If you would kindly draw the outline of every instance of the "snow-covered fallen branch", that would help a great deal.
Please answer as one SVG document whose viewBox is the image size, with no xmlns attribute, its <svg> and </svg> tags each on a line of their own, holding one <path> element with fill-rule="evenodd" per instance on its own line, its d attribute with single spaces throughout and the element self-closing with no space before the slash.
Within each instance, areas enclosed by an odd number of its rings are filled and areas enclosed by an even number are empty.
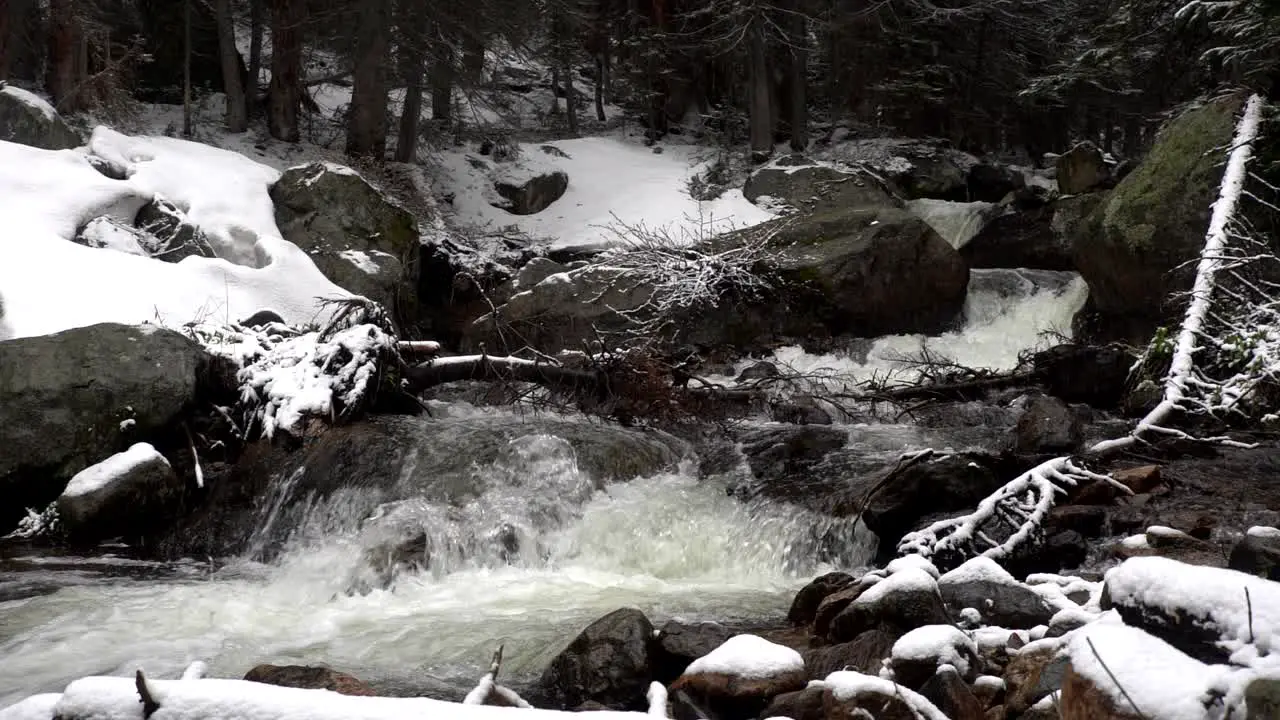
<svg viewBox="0 0 1280 720">
<path fill-rule="evenodd" d="M 1020 475 L 980 502 L 973 513 L 940 521 L 903 537 L 897 548 L 900 555 L 917 554 L 933 561 L 940 569 L 953 567 L 972 557 L 979 555 L 998 560 L 1008 557 L 1040 535 L 1045 518 L 1055 504 L 1058 495 L 1065 495 L 1068 488 L 1091 481 L 1108 483 L 1127 494 L 1129 489 L 1108 476 L 1093 472 L 1077 464 L 1070 457 L 1060 457 L 1048 461 Z"/>
<path fill-rule="evenodd" d="M 488 673 L 482 677 L 477 686 L 467 694 L 463 701 L 463 705 L 484 705 L 533 709 L 531 705 L 511 689 L 497 684 L 496 679 L 501 666 L 504 646 L 500 646 L 495 653 Z"/>
<path fill-rule="evenodd" d="M 1214 310 L 1215 291 L 1219 284 L 1219 273 L 1226 266 L 1229 246 L 1238 239 L 1233 231 L 1248 176 L 1247 171 L 1262 120 L 1264 101 L 1259 95 L 1252 95 L 1237 125 L 1228 162 L 1215 203 L 1197 269 L 1189 303 L 1172 352 L 1171 364 L 1165 379 L 1163 399 L 1135 427 L 1128 435 L 1098 443 L 1090 449 L 1090 454 L 1104 454 L 1126 448 L 1149 436 L 1160 435 L 1191 438 L 1186 432 L 1167 427 L 1176 414 L 1197 410 L 1193 395 L 1215 396 L 1219 401 L 1239 398 L 1222 397 L 1222 383 L 1211 380 L 1197 370 L 1197 354 L 1204 350 L 1207 325 Z"/>
</svg>

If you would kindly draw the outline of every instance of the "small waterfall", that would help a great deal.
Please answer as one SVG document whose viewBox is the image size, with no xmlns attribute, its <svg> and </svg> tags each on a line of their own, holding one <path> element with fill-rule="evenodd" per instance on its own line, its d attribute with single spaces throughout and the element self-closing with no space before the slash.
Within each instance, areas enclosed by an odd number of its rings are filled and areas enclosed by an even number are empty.
<svg viewBox="0 0 1280 720">
<path fill-rule="evenodd" d="M 996 204 L 984 202 L 958 202 L 929 199 L 918 199 L 907 202 L 906 206 L 907 210 L 925 222 L 955 249 L 959 250 L 969 243 L 1000 211 Z"/>
</svg>

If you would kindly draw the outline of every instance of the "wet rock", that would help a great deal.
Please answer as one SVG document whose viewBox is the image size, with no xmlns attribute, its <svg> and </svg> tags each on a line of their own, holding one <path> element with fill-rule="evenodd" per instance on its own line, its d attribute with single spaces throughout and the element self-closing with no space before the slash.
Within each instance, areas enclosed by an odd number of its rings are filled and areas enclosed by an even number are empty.
<svg viewBox="0 0 1280 720">
<path fill-rule="evenodd" d="M 1014 193 L 1026 187 L 1026 180 L 1021 171 L 1002 164 L 985 161 L 971 166 L 967 172 L 966 182 L 969 201 L 999 202 L 1011 193 Z"/>
<path fill-rule="evenodd" d="M 340 287 L 380 303 L 402 320 L 411 321 L 417 312 L 417 301 L 419 236 L 415 217 L 351 168 L 330 163 L 316 162 L 286 170 L 269 191 L 275 207 L 275 218 L 283 237 L 305 251 L 324 275 Z"/>
<path fill-rule="evenodd" d="M 782 202 L 797 209 L 814 212 L 823 212 L 838 208 L 879 207 L 899 205 L 890 192 L 871 175 L 859 172 L 844 172 L 828 166 L 812 165 L 801 167 L 783 165 L 779 162 L 755 171 L 744 184 L 743 193 L 748 201 L 755 203 L 766 197 Z"/>
<path fill-rule="evenodd" d="M 831 673 L 842 670 L 851 670 L 874 675 L 879 673 L 883 665 L 883 661 L 891 655 L 892 649 L 900 634 L 883 628 L 878 628 L 863 632 L 851 641 L 808 650 L 803 653 L 810 680 L 821 680 Z"/>
<path fill-rule="evenodd" d="M 1067 665 L 1066 658 L 1059 656 L 1059 644 L 1046 642 L 1026 646 L 1013 656 L 1005 670 L 1003 677 L 1006 686 L 1005 709 L 1008 717 L 1019 717 L 1043 698 L 1061 689 Z"/>
<path fill-rule="evenodd" d="M 1003 627 L 1025 629 L 1048 623 L 1055 611 L 1038 593 L 1014 578 L 1011 574 L 990 558 L 979 556 L 968 561 L 937 579 L 937 585 L 944 601 L 953 614 L 965 608 L 975 608 L 981 613 L 986 623 Z"/>
<path fill-rule="evenodd" d="M 869 630 L 884 626 L 903 632 L 927 625 L 949 624 L 950 620 L 936 582 L 924 571 L 912 568 L 900 571 L 868 588 L 833 619 L 828 639 L 834 642 L 846 642 Z"/>
<path fill-rule="evenodd" d="M 377 696 L 376 692 L 360 680 L 348 674 L 327 668 L 311 666 L 280 666 L 263 664 L 254 667 L 244 676 L 244 680 L 266 684 L 293 688 L 329 690 L 339 694 L 355 696 Z"/>
<path fill-rule="evenodd" d="M 0 342 L 0 448 L 0 497 L 0 529 L 5 529 L 24 515 L 26 507 L 42 508 L 57 498 L 72 475 L 138 441 L 171 432 L 208 387 L 206 381 L 216 363 L 199 345 L 177 332 L 146 326 L 100 324 L 47 335 Z"/>
<path fill-rule="evenodd" d="M 1086 141 L 1078 144 L 1058 157 L 1056 175 L 1060 193 L 1067 195 L 1077 195 L 1102 187 L 1110 181 L 1110 171 L 1104 159 L 1102 151 L 1094 144 Z"/>
<path fill-rule="evenodd" d="M 646 693 L 653 678 L 653 627 L 643 613 L 634 609 L 620 609 L 594 622 L 579 634 L 550 664 L 541 677 L 539 684 L 557 706 L 565 709 L 578 706 L 587 701 L 595 701 L 615 710 L 641 710 L 647 707 Z"/>
<path fill-rule="evenodd" d="M 930 701 L 950 720 L 985 720 L 985 706 L 976 696 L 954 668 L 944 668 L 932 675 L 919 690 L 920 694 Z"/>
<path fill-rule="evenodd" d="M 12 142 L 42 149 L 55 150 L 76 148 L 83 144 L 79 136 L 53 108 L 48 102 L 30 92 L 0 81 L 0 141 Z"/>
<path fill-rule="evenodd" d="M 855 582 L 855 577 L 843 572 L 831 572 L 816 578 L 798 592 L 793 601 L 788 613 L 788 620 L 792 623 L 798 625 L 808 625 L 812 623 L 823 600 L 834 593 L 847 587 Z"/>
<path fill-rule="evenodd" d="M 751 635 L 738 635 L 707 655 L 694 662 L 670 688 L 675 720 L 697 720 L 705 712 L 714 717 L 755 717 L 774 697 L 783 693 L 799 691 L 805 687 L 807 678 L 802 657 L 794 650 Z M 749 663 L 743 664 L 743 657 L 752 658 Z"/>
<path fill-rule="evenodd" d="M 1016 577 L 1023 577 L 1036 573 L 1055 573 L 1080 567 L 1086 560 L 1089 550 L 1089 545 L 1085 537 L 1075 530 L 1063 530 L 1050 535 L 1044 542 L 1028 543 L 1003 560 L 1001 564 Z"/>
<path fill-rule="evenodd" d="M 1006 213 L 995 218 L 959 251 L 972 268 L 1026 268 L 1059 271 L 1075 270 L 1070 247 L 1064 243 L 1064 237 L 1054 232 L 1052 226 L 1054 211 L 1051 205 L 1037 208 Z"/>
<path fill-rule="evenodd" d="M 893 679 L 903 686 L 918 690 L 946 665 L 952 667 L 962 676 L 972 679 L 977 675 L 980 665 L 977 648 L 967 634 L 951 625 L 937 625 L 918 628 L 907 633 L 897 640 L 892 648 L 888 667 L 893 671 Z"/>
<path fill-rule="evenodd" d="M 673 620 L 663 625 L 657 639 L 657 656 L 655 662 L 655 679 L 667 685 L 680 676 L 693 661 L 710 653 L 722 645 L 735 634 L 726 627 L 714 622 L 685 623 Z"/>
<path fill-rule="evenodd" d="M 1083 403 L 1098 409 L 1111 409 L 1119 407 L 1124 397 L 1130 369 L 1137 358 L 1129 351 L 1118 345 L 1091 346 L 1064 344 L 1033 355 L 1033 366 L 1051 394 L 1069 403 Z"/>
<path fill-rule="evenodd" d="M 1105 508 L 1094 505 L 1066 505 L 1054 507 L 1050 512 L 1045 523 L 1045 530 L 1053 535 L 1060 531 L 1074 531 L 1086 538 L 1100 538 L 1104 533 L 1108 518 L 1108 514 Z"/>
<path fill-rule="evenodd" d="M 1031 455 L 1046 454 L 1069 454 L 1079 447 L 1083 438 L 1083 427 L 1080 416 L 1062 400 L 1046 395 L 1032 395 L 1026 399 L 1020 416 L 1012 434 L 1012 444 L 1014 452 Z"/>
<path fill-rule="evenodd" d="M 181 507 L 184 485 L 167 460 L 149 444 L 137 443 L 124 452 L 112 456 L 77 473 L 70 481 L 56 502 L 59 522 L 73 542 L 92 544 L 121 535 L 131 538 L 145 536 L 149 529 L 166 524 Z"/>
<path fill-rule="evenodd" d="M 533 174 L 527 177 L 498 179 L 494 184 L 494 190 L 508 202 L 503 208 L 516 215 L 532 215 L 541 212 L 563 196 L 569 186 L 569 176 L 560 169 L 548 172 Z"/>
<path fill-rule="evenodd" d="M 1228 568 L 1275 581 L 1280 579 L 1280 529 L 1268 527 L 1252 527 L 1245 535 L 1231 550 L 1228 561 Z"/>
<path fill-rule="evenodd" d="M 759 361 L 745 368 L 739 373 L 735 379 L 740 383 L 762 380 L 773 378 L 780 377 L 781 373 L 775 364 L 765 361 Z"/>
<path fill-rule="evenodd" d="M 760 718 L 779 718 L 784 717 L 793 720 L 824 720 L 823 696 L 824 692 L 822 688 L 813 687 L 802 690 L 786 693 L 776 696 L 772 700 L 760 714 Z"/>
</svg>

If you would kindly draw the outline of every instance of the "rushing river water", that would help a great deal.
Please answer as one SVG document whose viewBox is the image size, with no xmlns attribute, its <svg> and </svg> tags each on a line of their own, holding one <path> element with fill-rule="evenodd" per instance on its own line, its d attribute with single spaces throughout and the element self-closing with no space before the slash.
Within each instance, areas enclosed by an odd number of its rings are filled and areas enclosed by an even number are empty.
<svg viewBox="0 0 1280 720">
<path fill-rule="evenodd" d="M 755 621 L 782 617 L 796 588 L 829 567 L 818 560 L 816 535 L 839 540 L 844 565 L 856 565 L 872 555 L 875 539 L 840 522 L 785 505 L 745 504 L 726 494 L 724 483 L 697 480 L 691 467 L 603 487 L 583 470 L 565 440 L 531 431 L 503 461 L 481 470 L 497 479 L 484 492 L 457 507 L 410 500 L 379 506 L 380 522 L 366 522 L 369 506 L 360 495 L 337 495 L 307 512 L 281 554 L 266 564 L 247 558 L 161 564 L 131 558 L 113 547 L 91 557 L 55 557 L 16 545 L 0 546 L 0 708 L 36 692 L 59 691 L 70 679 L 93 674 L 132 674 L 137 667 L 156 677 L 175 676 L 192 660 L 206 661 L 213 676 L 240 676 L 258 662 L 327 664 L 387 688 L 423 689 L 438 679 L 476 677 L 499 642 L 506 645 L 504 668 L 515 678 L 532 678 L 574 633 L 594 618 L 622 606 L 639 607 L 653 617 Z M 965 330 L 927 341 L 928 346 L 972 365 L 1007 366 L 1045 330 L 1063 330 L 1084 299 L 1083 282 L 1064 273 L 975 272 Z M 442 558 L 430 571 L 402 573 L 390 587 L 350 593 L 383 526 L 393 521 L 423 527 Z M 920 348 L 923 338 L 880 339 L 865 359 L 814 358 L 792 351 L 785 359 L 793 365 L 839 365 L 857 372 L 879 372 L 894 363 L 894 354 Z M 889 458 L 912 446 L 947 441 L 912 427 L 887 426 L 862 432 L 867 454 Z M 519 548 L 494 554 L 493 528 L 514 528 Z M 265 524 L 278 515 L 267 507 Z"/>
</svg>

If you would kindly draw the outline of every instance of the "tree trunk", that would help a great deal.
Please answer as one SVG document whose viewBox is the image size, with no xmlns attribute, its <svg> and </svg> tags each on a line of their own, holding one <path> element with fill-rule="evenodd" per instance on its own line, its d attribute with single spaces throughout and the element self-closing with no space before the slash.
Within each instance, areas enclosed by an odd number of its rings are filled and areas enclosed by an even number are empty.
<svg viewBox="0 0 1280 720">
<path fill-rule="evenodd" d="M 799 3 L 795 3 L 795 12 L 791 20 L 791 39 L 789 77 L 789 104 L 790 146 L 794 153 L 804 152 L 808 144 L 807 82 L 808 41 L 805 17 L 799 11 Z"/>
<path fill-rule="evenodd" d="M 183 64 L 183 135 L 187 138 L 191 138 L 193 133 L 192 122 L 192 92 L 191 71 L 192 49 L 191 4 L 192 0 L 183 0 L 183 31 L 184 35 Z"/>
<path fill-rule="evenodd" d="M 452 98 L 455 75 L 453 49 L 440 36 L 435 56 L 430 69 L 430 74 L 432 101 L 432 120 L 446 127 L 452 120 Z"/>
<path fill-rule="evenodd" d="M 0 80 L 7 80 L 10 75 L 18 34 L 19 19 L 17 15 L 18 9 L 12 0 L 0 0 Z"/>
<path fill-rule="evenodd" d="M 607 82 L 607 76 L 606 72 L 607 66 L 606 56 L 606 51 L 602 50 L 597 53 L 595 60 L 596 66 L 596 73 L 594 93 L 594 102 L 597 120 L 603 124 L 607 119 L 604 107 L 604 98 L 605 94 L 604 89 Z"/>
<path fill-rule="evenodd" d="M 483 78 L 485 51 L 484 39 L 476 30 L 464 30 L 462 41 L 462 59 L 463 77 L 466 83 L 473 87 L 479 85 Z"/>
<path fill-rule="evenodd" d="M 401 30 L 413 28 L 413 36 L 400 41 L 402 75 L 406 85 L 406 94 L 399 123 L 395 158 L 397 162 L 409 163 L 415 161 L 424 92 L 424 78 L 426 71 L 425 33 L 421 33 L 425 13 L 419 12 L 413 14 L 417 17 L 410 17 L 408 9 L 404 8 L 399 19 Z"/>
<path fill-rule="evenodd" d="M 765 51 L 765 42 L 759 20 L 755 20 L 749 31 L 749 68 L 748 89 L 750 150 L 752 162 L 763 162 L 771 156 L 773 149 L 773 137 L 771 95 L 771 79 Z"/>
<path fill-rule="evenodd" d="M 255 114 L 259 112 L 258 106 L 262 64 L 262 52 L 265 18 L 266 0 L 250 0 L 249 4 L 250 14 L 250 43 L 248 65 L 248 82 L 246 90 L 247 100 L 250 112 Z"/>
<path fill-rule="evenodd" d="M 386 64 L 388 60 L 389 11 L 388 0 L 362 0 L 356 39 L 353 91 L 347 129 L 346 154 L 352 157 L 370 157 L 380 162 L 385 158 L 387 127 L 386 119 L 387 109 Z"/>
<path fill-rule="evenodd" d="M 248 107 L 246 93 L 239 70 L 239 56 L 236 48 L 234 24 L 231 8 L 231 0 L 216 0 L 216 11 L 219 39 L 219 51 L 226 98 L 226 115 L 225 119 L 228 131 L 235 133 L 246 132 L 248 125 Z"/>
<path fill-rule="evenodd" d="M 302 93 L 301 77 L 302 71 L 302 25 L 306 16 L 306 0 L 272 0 L 271 30 L 272 34 L 271 80 L 268 95 L 269 112 L 268 125 L 271 135 L 277 139 L 289 142 L 300 141 L 299 115 Z"/>
<path fill-rule="evenodd" d="M 80 79 L 77 72 L 77 59 L 80 30 L 76 14 L 76 0 L 49 0 L 49 55 L 46 85 L 56 108 L 63 112 L 72 112 L 80 109 L 79 96 Z"/>
</svg>

